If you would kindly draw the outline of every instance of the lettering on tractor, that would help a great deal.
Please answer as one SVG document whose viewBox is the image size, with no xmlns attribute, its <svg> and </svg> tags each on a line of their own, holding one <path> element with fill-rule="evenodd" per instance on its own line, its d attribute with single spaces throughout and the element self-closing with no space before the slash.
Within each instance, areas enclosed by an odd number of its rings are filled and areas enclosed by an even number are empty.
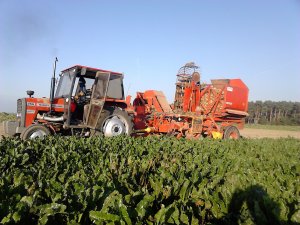
<svg viewBox="0 0 300 225">
<path fill-rule="evenodd" d="M 177 76 L 174 103 L 170 105 L 162 91 L 152 90 L 147 90 L 143 92 L 137 92 L 135 99 L 130 104 L 131 96 L 124 97 L 123 77 L 122 73 L 77 65 L 66 69 L 61 72 L 57 87 L 55 87 L 55 80 L 56 60 L 54 64 L 54 72 L 51 81 L 50 98 L 34 98 L 34 91 L 27 91 L 29 97 L 17 99 L 17 121 L 3 121 L 5 134 L 12 136 L 19 136 L 24 140 L 53 134 L 87 136 L 102 135 L 109 137 L 120 135 L 146 136 L 153 134 L 162 134 L 193 139 L 203 137 L 239 139 L 240 135 L 239 130 L 243 128 L 245 118 L 248 114 L 248 89 L 241 79 L 222 79 L 212 80 L 210 85 L 201 83 L 201 77 L 198 66 L 193 63 L 188 63 L 179 69 Z"/>
</svg>

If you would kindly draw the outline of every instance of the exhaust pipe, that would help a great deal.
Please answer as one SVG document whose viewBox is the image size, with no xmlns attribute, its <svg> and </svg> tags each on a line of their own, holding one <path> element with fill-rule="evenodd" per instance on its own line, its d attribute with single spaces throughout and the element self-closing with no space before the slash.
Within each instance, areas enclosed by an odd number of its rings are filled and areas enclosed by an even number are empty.
<svg viewBox="0 0 300 225">
<path fill-rule="evenodd" d="M 56 65 L 58 61 L 57 57 L 56 56 L 55 61 L 53 67 L 53 75 L 51 79 L 50 95 L 50 115 L 52 112 L 52 106 L 54 97 L 55 85 L 55 81 Z"/>
<path fill-rule="evenodd" d="M 54 117 L 45 116 L 45 114 L 42 115 L 38 114 L 37 115 L 37 119 L 44 120 L 52 122 L 60 122 L 64 120 L 63 116 L 54 118 Z"/>
</svg>

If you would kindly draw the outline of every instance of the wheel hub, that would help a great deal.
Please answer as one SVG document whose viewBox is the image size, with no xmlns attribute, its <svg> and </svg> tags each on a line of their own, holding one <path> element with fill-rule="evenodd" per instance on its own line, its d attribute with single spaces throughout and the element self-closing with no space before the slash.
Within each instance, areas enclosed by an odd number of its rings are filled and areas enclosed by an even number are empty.
<svg viewBox="0 0 300 225">
<path fill-rule="evenodd" d="M 45 132 L 41 130 L 38 130 L 34 132 L 30 135 L 29 139 L 42 138 L 47 135 L 46 132 Z"/>
<path fill-rule="evenodd" d="M 124 124 L 118 117 L 114 117 L 110 119 L 109 119 L 104 123 L 103 130 L 104 136 L 109 137 L 121 135 L 126 133 L 126 129 Z"/>
</svg>

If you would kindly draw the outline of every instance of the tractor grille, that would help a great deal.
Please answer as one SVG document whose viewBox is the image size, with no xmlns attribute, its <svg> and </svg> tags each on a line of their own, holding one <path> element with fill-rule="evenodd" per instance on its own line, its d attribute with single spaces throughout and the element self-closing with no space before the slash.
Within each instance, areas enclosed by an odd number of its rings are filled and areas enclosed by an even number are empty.
<svg viewBox="0 0 300 225">
<path fill-rule="evenodd" d="M 25 127 L 25 123 L 26 111 L 26 102 L 25 98 L 21 99 L 18 99 L 17 102 L 17 119 L 20 123 L 20 127 Z"/>
<path fill-rule="evenodd" d="M 17 102 L 17 112 L 18 114 L 22 112 L 22 99 L 18 99 Z"/>
</svg>

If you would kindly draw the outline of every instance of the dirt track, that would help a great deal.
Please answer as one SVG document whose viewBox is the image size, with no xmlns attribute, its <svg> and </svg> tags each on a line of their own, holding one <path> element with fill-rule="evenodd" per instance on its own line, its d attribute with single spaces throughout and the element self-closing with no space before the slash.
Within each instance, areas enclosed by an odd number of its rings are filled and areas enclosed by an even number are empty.
<svg viewBox="0 0 300 225">
<path fill-rule="evenodd" d="M 279 138 L 292 137 L 300 139 L 300 132 L 298 131 L 294 131 L 276 130 L 258 129 L 250 128 L 246 128 L 240 131 L 240 132 L 243 137 L 248 138 Z"/>
</svg>

